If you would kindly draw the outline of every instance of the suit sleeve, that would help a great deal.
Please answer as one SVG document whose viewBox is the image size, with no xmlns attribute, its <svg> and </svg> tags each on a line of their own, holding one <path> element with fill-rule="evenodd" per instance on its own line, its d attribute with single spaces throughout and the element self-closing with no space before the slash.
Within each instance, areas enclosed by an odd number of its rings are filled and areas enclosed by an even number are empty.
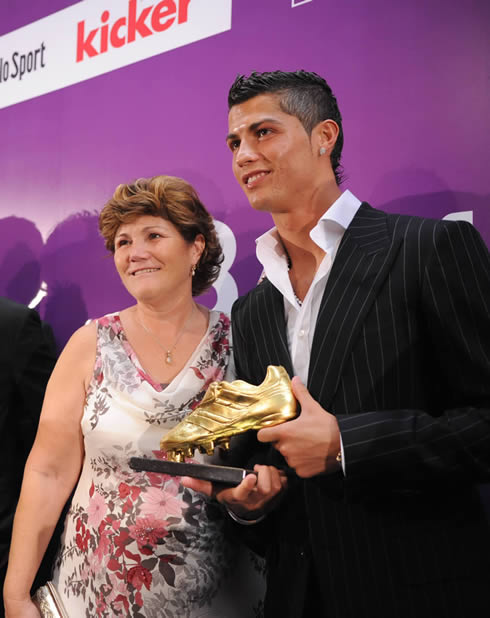
<svg viewBox="0 0 490 618">
<path fill-rule="evenodd" d="M 231 316 L 233 351 L 233 365 L 236 378 L 249 382 L 252 379 L 248 368 L 249 363 L 246 351 L 245 339 L 242 330 L 241 320 L 239 316 L 239 306 L 241 302 L 241 298 L 234 302 L 232 309 Z"/>
<path fill-rule="evenodd" d="M 261 457 L 265 450 L 264 445 L 257 441 L 255 431 L 250 431 L 233 438 L 231 451 L 226 454 L 226 462 L 231 465 L 248 468 L 252 468 L 255 463 L 264 463 Z M 253 384 L 253 376 L 249 370 L 249 364 L 246 342 L 242 332 L 240 317 L 237 309 L 241 301 L 237 299 L 232 309 L 233 354 L 234 377 Z"/>
<path fill-rule="evenodd" d="M 47 382 L 54 367 L 56 356 L 53 339 L 49 335 L 50 331 L 43 327 L 36 311 L 32 310 L 27 314 L 18 338 L 14 358 L 14 367 L 13 374 L 15 385 L 14 394 L 12 399 L 15 409 L 11 410 L 17 417 L 18 421 L 19 441 L 24 460 L 26 459 L 35 437 Z"/>
<path fill-rule="evenodd" d="M 430 411 L 415 409 L 370 411 L 338 417 L 344 446 L 347 477 L 386 479 L 395 482 L 418 482 L 438 480 L 471 482 L 490 481 L 490 263 L 488 250 L 475 228 L 467 223 L 441 222 L 434 226 L 429 252 L 419 263 L 421 285 L 420 306 L 412 309 L 418 311 L 424 324 L 426 356 L 437 365 L 435 370 L 441 380 L 427 386 L 435 405 Z"/>
</svg>

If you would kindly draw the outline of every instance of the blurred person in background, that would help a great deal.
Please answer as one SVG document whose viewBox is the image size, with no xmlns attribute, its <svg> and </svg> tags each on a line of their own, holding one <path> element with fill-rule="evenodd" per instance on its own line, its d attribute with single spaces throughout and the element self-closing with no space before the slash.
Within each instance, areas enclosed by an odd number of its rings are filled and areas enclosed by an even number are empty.
<svg viewBox="0 0 490 618">
<path fill-rule="evenodd" d="M 3 588 L 7 564 L 14 514 L 21 486 L 24 467 L 37 430 L 45 389 L 56 360 L 55 344 L 49 326 L 42 323 L 36 311 L 4 297 L 0 297 L 0 398 L 0 451 L 2 458 L 0 473 L 0 583 Z M 0 609 L 0 616 L 3 616 L 3 605 Z"/>
</svg>

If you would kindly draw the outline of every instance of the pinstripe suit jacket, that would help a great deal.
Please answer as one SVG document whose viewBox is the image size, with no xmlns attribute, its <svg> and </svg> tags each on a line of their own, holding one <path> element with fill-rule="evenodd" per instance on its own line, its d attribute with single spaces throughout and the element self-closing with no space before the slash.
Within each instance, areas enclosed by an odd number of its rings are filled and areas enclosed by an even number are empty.
<svg viewBox="0 0 490 618">
<path fill-rule="evenodd" d="M 311 395 L 338 419 L 344 446 L 346 477 L 340 473 L 306 480 L 292 479 L 286 499 L 256 530 L 268 559 L 267 616 L 301 617 L 305 598 L 312 594 L 311 581 L 316 581 L 315 594 L 322 598 L 325 617 L 412 617 L 487 616 L 490 609 L 487 587 L 490 580 L 490 549 L 488 525 L 479 503 L 478 482 L 490 480 L 490 270 L 488 250 L 471 224 L 386 214 L 363 203 L 342 239 L 322 300 L 311 350 L 308 385 Z M 238 377 L 259 385 L 269 364 L 281 364 L 293 375 L 286 334 L 282 295 L 266 279 L 247 295 L 237 300 L 232 311 L 234 351 Z M 251 435 L 245 447 L 252 460 L 286 466 L 280 455 L 272 447 L 259 445 Z"/>
</svg>

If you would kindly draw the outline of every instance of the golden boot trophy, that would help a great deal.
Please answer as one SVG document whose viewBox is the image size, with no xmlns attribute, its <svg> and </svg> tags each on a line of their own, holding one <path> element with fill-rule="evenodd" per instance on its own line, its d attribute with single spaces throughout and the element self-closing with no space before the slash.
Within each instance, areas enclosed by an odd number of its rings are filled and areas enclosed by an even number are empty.
<svg viewBox="0 0 490 618">
<path fill-rule="evenodd" d="M 141 458 L 132 458 L 130 464 L 134 469 L 155 471 L 176 475 L 186 475 L 233 484 L 238 483 L 245 477 L 246 470 L 213 465 L 185 464 L 185 457 L 193 457 L 196 447 L 200 452 L 212 455 L 216 446 L 229 450 L 231 437 L 252 430 L 257 430 L 293 419 L 297 412 L 297 402 L 292 392 L 290 378 L 282 366 L 269 366 L 264 380 L 261 385 L 256 386 L 240 380 L 229 382 L 224 381 L 211 383 L 201 403 L 184 419 L 161 439 L 160 448 L 167 453 L 167 461 Z"/>
</svg>

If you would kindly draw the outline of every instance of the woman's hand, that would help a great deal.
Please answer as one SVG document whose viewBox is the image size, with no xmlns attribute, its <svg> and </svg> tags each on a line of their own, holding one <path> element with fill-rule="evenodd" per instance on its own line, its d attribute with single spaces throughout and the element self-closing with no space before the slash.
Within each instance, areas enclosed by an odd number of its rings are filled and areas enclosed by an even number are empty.
<svg viewBox="0 0 490 618">
<path fill-rule="evenodd" d="M 182 477 L 181 482 L 185 486 L 215 498 L 240 517 L 252 519 L 268 512 L 275 503 L 276 498 L 282 493 L 287 486 L 287 479 L 284 473 L 273 466 L 255 465 L 254 470 L 255 474 L 250 474 L 237 486 L 216 491 L 211 482 L 194 479 L 190 477 Z"/>
<path fill-rule="evenodd" d="M 24 600 L 20 601 L 5 600 L 5 618 L 41 618 L 41 615 L 39 611 L 32 601 L 29 598 Z"/>
</svg>

